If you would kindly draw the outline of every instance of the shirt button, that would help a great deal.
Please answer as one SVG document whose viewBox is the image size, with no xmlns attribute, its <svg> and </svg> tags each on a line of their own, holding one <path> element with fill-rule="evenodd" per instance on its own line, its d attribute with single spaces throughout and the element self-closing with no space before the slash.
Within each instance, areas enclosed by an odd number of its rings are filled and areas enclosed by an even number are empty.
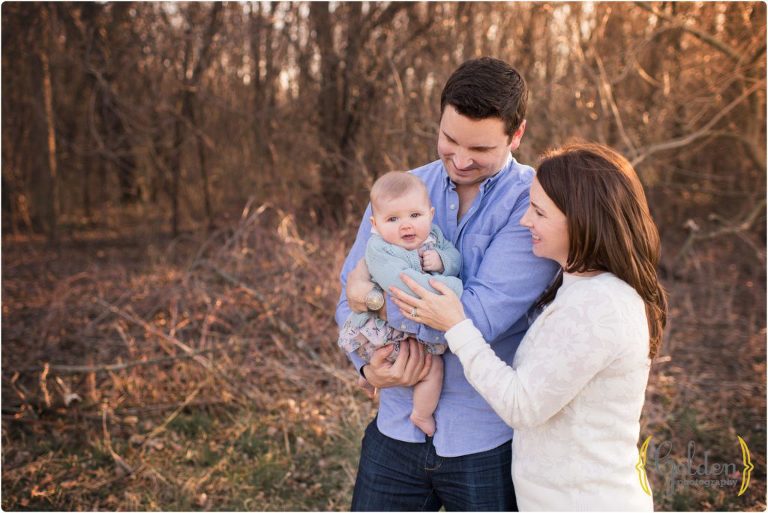
<svg viewBox="0 0 768 513">
<path fill-rule="evenodd" d="M 456 204 L 451 204 L 449 208 L 452 210 L 454 210 L 456 208 L 455 205 Z"/>
</svg>

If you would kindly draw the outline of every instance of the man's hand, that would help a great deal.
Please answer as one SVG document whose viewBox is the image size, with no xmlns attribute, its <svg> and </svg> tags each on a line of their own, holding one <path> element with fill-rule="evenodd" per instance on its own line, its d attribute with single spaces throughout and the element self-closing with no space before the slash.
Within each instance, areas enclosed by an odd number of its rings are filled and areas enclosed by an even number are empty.
<svg viewBox="0 0 768 513">
<path fill-rule="evenodd" d="M 366 379 L 361 376 L 358 379 L 357 384 L 370 399 L 374 399 L 377 389 L 370 384 Z"/>
<path fill-rule="evenodd" d="M 391 344 L 375 351 L 369 363 L 363 367 L 363 372 L 367 381 L 376 388 L 385 388 L 397 386 L 412 386 L 425 378 L 428 373 L 432 363 L 432 355 L 427 353 L 423 345 L 412 338 L 408 339 L 400 343 L 400 352 L 395 362 L 389 362 L 386 358 L 394 348 Z"/>
<path fill-rule="evenodd" d="M 346 293 L 349 306 L 352 311 L 357 312 L 366 312 L 367 308 L 365 302 L 365 297 L 373 288 L 373 284 L 370 279 L 371 277 L 364 258 L 358 262 L 353 270 L 349 273 L 346 284 Z"/>
<path fill-rule="evenodd" d="M 441 258 L 438 252 L 434 250 L 425 250 L 421 255 L 421 262 L 423 271 L 439 272 L 440 273 L 444 272 L 444 266 Z"/>
<path fill-rule="evenodd" d="M 366 295 L 373 290 L 374 286 L 364 258 L 362 258 L 348 276 L 346 286 L 346 293 L 349 306 L 352 311 L 360 313 L 368 311 L 365 301 Z M 387 320 L 386 309 L 386 302 L 377 313 L 378 317 L 386 321 Z"/>
</svg>

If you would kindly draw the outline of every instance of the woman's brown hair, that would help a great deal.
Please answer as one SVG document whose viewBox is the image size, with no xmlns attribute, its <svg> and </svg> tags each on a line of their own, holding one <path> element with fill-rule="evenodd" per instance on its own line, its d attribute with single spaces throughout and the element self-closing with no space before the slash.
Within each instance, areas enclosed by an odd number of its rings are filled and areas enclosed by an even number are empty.
<svg viewBox="0 0 768 513">
<path fill-rule="evenodd" d="M 667 296 L 658 279 L 657 270 L 660 253 L 660 241 L 658 231 L 650 214 L 644 191 L 637 175 L 629 162 L 616 152 L 602 145 L 590 143 L 573 143 L 546 153 L 538 167 L 536 176 L 544 191 L 567 218 L 569 241 L 568 261 L 564 271 L 571 273 L 595 271 L 608 271 L 632 286 L 645 302 L 650 336 L 650 357 L 656 356 L 660 347 L 667 316 Z M 562 282 L 561 276 L 547 289 L 536 304 L 540 307 L 552 301 Z"/>
</svg>

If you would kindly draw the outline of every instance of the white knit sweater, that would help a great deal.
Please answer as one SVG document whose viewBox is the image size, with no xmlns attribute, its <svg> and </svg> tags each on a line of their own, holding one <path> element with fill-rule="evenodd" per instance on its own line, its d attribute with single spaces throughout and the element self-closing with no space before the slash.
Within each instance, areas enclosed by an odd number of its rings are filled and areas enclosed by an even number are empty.
<svg viewBox="0 0 768 513">
<path fill-rule="evenodd" d="M 549 510 L 638 510 L 653 511 L 653 499 L 642 490 L 637 471 L 639 423 L 650 367 L 648 330 L 644 303 L 633 288 L 612 274 L 605 273 L 592 277 L 578 277 L 566 273 L 555 300 L 541 313 L 522 340 L 511 367 L 499 359 L 469 319 L 460 323 L 445 333 L 450 349 L 461 361 L 467 379 L 504 421 L 515 429 L 513 441 L 512 475 L 520 511 Z"/>
</svg>

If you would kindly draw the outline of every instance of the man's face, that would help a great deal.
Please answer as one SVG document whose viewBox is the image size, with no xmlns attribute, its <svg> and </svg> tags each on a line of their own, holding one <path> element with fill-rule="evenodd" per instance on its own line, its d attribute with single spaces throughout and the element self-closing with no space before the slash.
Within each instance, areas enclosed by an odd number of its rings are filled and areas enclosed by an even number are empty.
<svg viewBox="0 0 768 513">
<path fill-rule="evenodd" d="M 511 138 L 504 132 L 504 122 L 499 118 L 489 118 L 477 120 L 466 117 L 457 112 L 453 106 L 447 104 L 441 118 L 438 141 L 438 153 L 452 181 L 458 186 L 476 185 L 499 171 L 504 165 L 510 153 L 518 148 L 525 129 L 525 120 Z"/>
</svg>

